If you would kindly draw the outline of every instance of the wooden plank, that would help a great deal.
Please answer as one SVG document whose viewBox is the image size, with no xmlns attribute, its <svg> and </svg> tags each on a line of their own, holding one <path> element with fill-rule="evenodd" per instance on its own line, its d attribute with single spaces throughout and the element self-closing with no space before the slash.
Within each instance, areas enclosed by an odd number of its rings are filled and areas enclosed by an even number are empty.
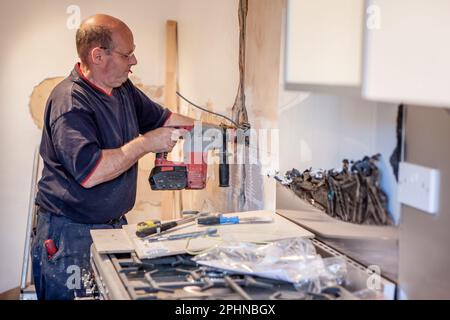
<svg viewBox="0 0 450 320">
<path fill-rule="evenodd" d="M 173 112 L 179 112 L 178 102 L 176 94 L 177 88 L 177 58 L 178 60 L 177 51 L 177 22 L 170 20 L 166 22 L 166 52 L 165 75 L 165 85 L 164 96 L 165 106 L 169 108 Z M 166 191 L 162 193 L 161 206 L 161 220 L 176 219 L 181 211 L 180 198 L 180 192 L 170 191 Z M 175 147 L 172 151 L 173 154 L 179 155 L 181 151 L 179 147 Z"/>
<path fill-rule="evenodd" d="M 280 85 L 279 82 L 281 54 L 282 16 L 283 0 L 249 0 L 248 7 L 246 44 L 245 85 L 246 94 L 251 93 L 246 102 L 250 121 L 253 128 L 276 128 L 278 116 L 278 101 Z"/>
<path fill-rule="evenodd" d="M 170 20 L 166 22 L 166 57 L 165 70 L 166 75 L 165 78 L 165 106 L 169 108 L 172 112 L 178 112 L 178 106 L 176 93 L 177 89 L 177 22 Z"/>
<path fill-rule="evenodd" d="M 213 238 L 203 238 L 193 239 L 189 241 L 185 239 L 170 241 L 150 242 L 140 239 L 135 235 L 136 225 L 130 225 L 124 226 L 124 230 L 129 237 L 135 248 L 136 253 L 140 259 L 184 253 L 192 251 L 206 250 L 224 241 L 252 242 L 257 243 L 265 243 L 271 241 L 296 237 L 309 238 L 315 237 L 312 233 L 282 217 L 273 211 L 259 210 L 261 211 L 253 211 L 225 214 L 225 216 L 254 217 L 254 216 L 265 217 L 271 217 L 275 220 L 271 223 L 251 224 L 242 224 L 215 226 L 218 230 L 219 237 Z M 181 226 L 169 234 L 178 234 L 205 230 L 207 226 L 200 226 L 195 223 L 185 226 Z"/>
<path fill-rule="evenodd" d="M 277 209 L 276 212 L 286 218 L 302 226 L 319 236 L 327 238 L 352 239 L 398 239 L 398 228 L 390 226 L 359 225 L 341 221 L 333 218 L 324 213 L 319 211 L 295 210 L 287 210 Z"/>
<path fill-rule="evenodd" d="M 113 253 L 128 253 L 134 251 L 134 247 L 125 233 L 123 229 L 98 229 L 96 230 L 92 230 L 90 231 L 93 241 L 95 247 L 98 253 L 102 254 Z"/>
</svg>

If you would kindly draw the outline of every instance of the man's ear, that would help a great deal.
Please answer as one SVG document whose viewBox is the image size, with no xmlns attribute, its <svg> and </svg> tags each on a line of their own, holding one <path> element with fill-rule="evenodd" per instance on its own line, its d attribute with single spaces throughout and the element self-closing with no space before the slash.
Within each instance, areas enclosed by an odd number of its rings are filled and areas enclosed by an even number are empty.
<svg viewBox="0 0 450 320">
<path fill-rule="evenodd" d="M 90 53 L 90 57 L 93 64 L 97 65 L 101 64 L 104 60 L 105 56 L 104 58 L 105 53 L 104 50 L 98 47 L 96 47 L 92 49 Z"/>
</svg>

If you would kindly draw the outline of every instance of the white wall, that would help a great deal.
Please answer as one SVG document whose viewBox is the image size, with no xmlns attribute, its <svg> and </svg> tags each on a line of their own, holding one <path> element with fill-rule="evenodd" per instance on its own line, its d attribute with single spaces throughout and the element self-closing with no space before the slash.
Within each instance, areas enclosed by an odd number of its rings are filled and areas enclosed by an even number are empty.
<svg viewBox="0 0 450 320">
<path fill-rule="evenodd" d="M 48 77 L 68 75 L 77 60 L 74 38 L 76 32 L 65 27 L 69 15 L 66 11 L 69 5 L 79 5 L 82 19 L 99 12 L 115 15 L 125 21 L 134 32 L 138 63 L 133 73 L 148 85 L 160 85 L 164 84 L 165 21 L 169 19 L 179 20 L 180 50 L 180 71 L 187 75 L 180 80 L 180 87 L 191 98 L 202 103 L 211 98 L 218 111 L 229 110 L 233 102 L 238 79 L 237 70 L 237 43 L 231 27 L 238 24 L 233 18 L 237 13 L 237 1 L 205 0 L 138 0 L 130 1 L 80 0 L 2 1 L 0 5 L 0 29 L 3 45 L 0 51 L 0 137 L 1 141 L 0 178 L 0 293 L 18 285 L 22 260 L 34 148 L 40 142 L 40 132 L 33 123 L 28 110 L 29 97 L 35 85 Z"/>
<path fill-rule="evenodd" d="M 238 70 L 239 35 L 238 14 L 238 0 L 215 0 L 211 1 L 199 0 L 192 0 L 186 1 L 180 0 L 178 23 L 179 46 L 180 50 L 179 63 L 179 72 L 180 76 L 179 83 L 180 91 L 187 97 L 204 106 L 209 100 L 212 104 L 213 110 L 222 112 L 231 118 L 231 109 L 236 95 L 239 77 Z"/>
<path fill-rule="evenodd" d="M 389 159 L 396 145 L 396 123 L 397 109 L 395 105 L 383 105 L 361 99 L 341 96 L 303 93 L 298 92 L 291 103 L 281 107 L 279 124 L 280 130 L 280 141 L 289 141 L 289 143 L 280 143 L 280 168 L 283 173 L 293 168 L 303 171 L 308 168 L 321 169 L 342 168 L 342 159 L 359 160 L 366 156 L 370 156 L 378 153 L 382 153 L 382 160 L 380 164 L 382 188 L 388 193 L 390 199 L 389 208 L 396 222 L 398 221 L 399 213 L 396 191 L 396 182 Z"/>
<path fill-rule="evenodd" d="M 202 0 L 180 1 L 180 12 L 178 23 L 179 47 L 183 49 L 179 57 L 179 90 L 187 98 L 201 106 L 230 117 L 239 80 L 238 65 L 239 39 L 238 12 L 238 0 L 216 0 L 208 2 Z M 205 190 L 183 190 L 182 195 L 183 210 L 197 210 L 215 212 L 228 212 L 232 208 L 227 200 L 233 188 L 218 188 L 218 165 L 208 165 L 207 185 Z M 189 108 L 187 103 L 180 101 L 180 110 L 185 113 L 190 109 L 190 115 L 197 119 L 201 118 L 202 112 L 194 108 Z M 230 176 L 234 170 L 230 166 Z"/>
</svg>

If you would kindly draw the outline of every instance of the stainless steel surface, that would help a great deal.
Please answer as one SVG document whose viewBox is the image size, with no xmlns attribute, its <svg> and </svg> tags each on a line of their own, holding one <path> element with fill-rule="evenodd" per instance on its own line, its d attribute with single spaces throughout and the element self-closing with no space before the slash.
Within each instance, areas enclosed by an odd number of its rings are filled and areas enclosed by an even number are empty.
<svg viewBox="0 0 450 320">
<path fill-rule="evenodd" d="M 126 289 L 129 295 L 129 299 L 136 300 L 202 300 L 207 299 L 236 300 L 245 299 L 249 300 L 256 299 L 260 300 L 275 299 L 335 299 L 343 295 L 348 296 L 348 292 L 339 287 L 327 288 L 331 291 L 335 291 L 335 297 L 324 293 L 314 293 L 296 289 L 295 285 L 287 282 L 246 275 L 235 274 L 222 270 L 197 265 L 188 255 L 180 255 L 151 259 L 139 260 L 135 254 L 111 254 L 109 256 L 120 278 L 122 284 Z M 109 284 L 104 280 L 104 287 L 108 288 Z M 99 270 L 103 267 L 99 265 Z"/>
<path fill-rule="evenodd" d="M 317 239 L 313 239 L 312 241 L 317 251 L 323 258 L 339 256 L 345 258 L 347 265 L 347 280 L 344 288 L 353 294 L 352 295 L 360 299 L 373 299 L 394 300 L 396 297 L 396 283 L 388 279 L 381 275 L 379 276 L 373 273 L 372 270 L 345 255 Z"/>
<path fill-rule="evenodd" d="M 322 238 L 318 238 L 323 242 L 340 252 L 350 257 L 365 266 L 377 265 L 380 268 L 381 274 L 392 281 L 397 282 L 398 276 L 398 240 L 385 240 L 381 239 L 377 240 L 373 239 L 344 239 Z"/>
<path fill-rule="evenodd" d="M 128 300 L 129 296 L 126 290 L 123 286 L 119 277 L 108 255 L 101 255 L 96 252 L 94 244 L 91 247 L 91 265 L 93 269 L 94 274 L 96 283 L 98 287 L 99 293 L 101 299 L 124 300 Z"/>
<path fill-rule="evenodd" d="M 312 240 L 317 252 L 324 258 L 335 257 L 342 257 L 346 260 L 347 276 L 345 282 L 338 286 L 331 287 L 319 294 L 315 294 L 298 290 L 289 283 L 249 276 L 232 275 L 220 270 L 197 266 L 182 256 L 175 256 L 149 260 L 140 260 L 133 254 L 99 255 L 92 246 L 92 263 L 100 298 L 105 299 L 242 299 L 341 299 L 349 300 L 354 299 L 394 299 L 395 291 L 395 284 L 382 276 L 374 275 L 364 266 L 347 257 L 319 240 Z M 336 289 L 339 295 L 334 295 Z"/>
<path fill-rule="evenodd" d="M 327 244 L 343 254 L 367 267 L 372 265 L 379 266 L 382 275 L 397 283 L 398 275 L 398 241 L 394 240 L 372 239 L 344 239 L 317 237 L 315 237 Z M 286 188 L 278 185 L 276 189 L 277 200 L 276 205 L 277 209 L 300 210 L 310 212 L 316 212 L 319 210 L 308 203 L 297 197 Z M 293 220 L 294 223 L 301 224 Z M 308 228 L 302 224 L 302 227 Z"/>
<path fill-rule="evenodd" d="M 298 288 L 292 289 L 292 284 L 278 282 L 273 280 L 237 275 L 232 276 L 224 271 L 193 265 L 188 263 L 183 255 L 167 257 L 159 259 L 141 260 L 134 254 L 122 254 L 98 255 L 92 246 L 93 256 L 92 263 L 101 296 L 106 299 L 247 299 L 252 298 L 263 299 L 313 299 L 317 298 L 328 299 L 395 299 L 396 283 L 386 278 L 384 266 L 381 267 L 382 274 L 375 274 L 368 266 L 373 265 L 379 265 L 384 261 L 381 252 L 387 248 L 374 242 L 366 243 L 360 240 L 352 243 L 342 242 L 331 239 L 312 239 L 317 252 L 324 258 L 335 257 L 345 258 L 347 270 L 347 277 L 341 285 L 331 289 L 331 293 L 323 293 L 315 296 L 309 292 L 298 291 Z M 333 296 L 332 290 L 339 290 L 339 296 Z M 276 291 L 267 291 L 268 287 L 276 286 Z M 307 204 L 301 203 L 303 209 L 308 208 Z M 224 276 L 230 276 L 232 282 Z M 384 255 L 390 255 L 385 250 Z"/>
<path fill-rule="evenodd" d="M 450 233 L 450 149 L 448 140 L 450 136 L 450 112 L 444 109 L 424 107 L 406 106 L 406 122 L 405 161 L 416 164 L 438 169 L 440 173 L 439 210 L 436 216 L 432 216 L 412 207 L 402 205 L 401 212 L 399 243 L 399 284 L 401 291 L 400 297 L 411 299 L 450 299 L 450 275 L 449 271 L 450 259 L 449 251 Z"/>
</svg>

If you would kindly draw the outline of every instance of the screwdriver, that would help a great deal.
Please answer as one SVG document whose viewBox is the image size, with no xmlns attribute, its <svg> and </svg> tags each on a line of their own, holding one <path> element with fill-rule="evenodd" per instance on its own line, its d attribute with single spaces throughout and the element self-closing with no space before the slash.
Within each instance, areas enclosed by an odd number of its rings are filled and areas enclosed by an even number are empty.
<svg viewBox="0 0 450 320">
<path fill-rule="evenodd" d="M 152 234 L 159 233 L 166 230 L 170 229 L 178 225 L 178 223 L 174 221 L 171 221 L 166 223 L 162 223 L 158 220 L 146 220 L 148 221 L 138 223 L 137 228 L 136 235 L 141 238 Z"/>
<path fill-rule="evenodd" d="M 162 232 L 183 224 L 185 224 L 195 220 L 197 217 L 202 216 L 208 215 L 210 213 L 204 212 L 201 213 L 197 211 L 183 211 L 183 215 L 190 215 L 190 216 L 179 220 L 166 222 L 167 223 L 162 223 L 158 220 L 149 220 L 142 222 L 138 223 L 137 226 L 136 234 L 139 238 L 143 238 L 153 234 L 158 234 Z"/>
<path fill-rule="evenodd" d="M 191 232 L 187 233 L 170 235 L 166 236 L 162 236 L 154 238 L 149 238 L 148 241 L 152 242 L 156 241 L 175 240 L 190 238 L 195 238 L 203 236 L 211 236 L 217 233 L 217 229 L 215 228 L 208 228 L 207 230 L 203 231 Z"/>
<path fill-rule="evenodd" d="M 205 218 L 200 218 L 197 220 L 198 224 L 203 225 L 210 225 L 231 224 L 254 223 L 268 223 L 273 221 L 274 220 L 270 217 L 249 217 L 241 218 L 237 216 L 227 217 L 226 217 L 221 214 L 220 215 L 204 217 Z"/>
</svg>

